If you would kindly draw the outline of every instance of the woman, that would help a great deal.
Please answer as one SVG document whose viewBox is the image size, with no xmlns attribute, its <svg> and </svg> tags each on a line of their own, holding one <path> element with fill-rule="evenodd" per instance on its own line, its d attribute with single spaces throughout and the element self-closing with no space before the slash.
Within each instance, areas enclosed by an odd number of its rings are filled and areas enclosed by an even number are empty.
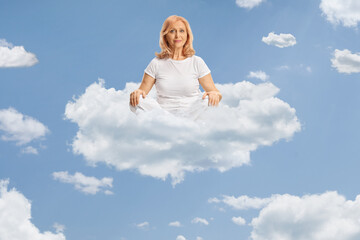
<svg viewBox="0 0 360 240">
<path fill-rule="evenodd" d="M 156 108 L 162 108 L 173 114 L 194 118 L 194 114 L 199 115 L 201 110 L 208 106 L 217 106 L 222 98 L 220 93 L 215 86 L 208 67 L 200 57 L 196 56 L 192 45 L 193 37 L 191 29 L 189 24 L 185 18 L 174 15 L 167 18 L 163 24 L 160 34 L 160 39 L 159 43 L 161 48 L 161 53 L 155 53 L 156 57 L 150 62 L 145 71 L 140 87 L 130 94 L 130 107 L 133 112 L 146 111 Z M 145 100 L 146 96 L 155 84 L 157 91 L 157 101 L 148 98 Z M 202 98 L 199 83 L 205 91 Z M 204 103 L 206 97 L 208 101 Z"/>
</svg>

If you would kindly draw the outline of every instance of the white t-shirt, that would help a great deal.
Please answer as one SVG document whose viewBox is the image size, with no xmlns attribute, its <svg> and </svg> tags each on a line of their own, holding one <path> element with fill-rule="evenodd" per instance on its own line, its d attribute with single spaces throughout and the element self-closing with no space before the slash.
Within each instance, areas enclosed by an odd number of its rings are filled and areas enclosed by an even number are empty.
<svg viewBox="0 0 360 240">
<path fill-rule="evenodd" d="M 198 79 L 210 73 L 210 70 L 202 58 L 194 55 L 183 60 L 174 60 L 170 58 L 165 59 L 153 58 L 146 68 L 144 72 L 156 79 L 155 84 L 157 92 L 157 100 L 160 106 L 168 110 L 178 110 L 182 108 L 190 107 L 195 101 L 199 99 L 199 94 L 201 94 L 199 87 L 199 83 Z"/>
</svg>

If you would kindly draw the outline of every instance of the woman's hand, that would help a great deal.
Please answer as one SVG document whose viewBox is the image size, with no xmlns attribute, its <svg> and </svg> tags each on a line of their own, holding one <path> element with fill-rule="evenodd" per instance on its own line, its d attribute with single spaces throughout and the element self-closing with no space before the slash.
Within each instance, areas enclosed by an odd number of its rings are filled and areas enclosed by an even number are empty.
<svg viewBox="0 0 360 240">
<path fill-rule="evenodd" d="M 203 95 L 202 99 L 205 99 L 206 96 L 208 96 L 208 105 L 211 106 L 218 106 L 219 103 L 222 97 L 220 93 L 221 92 L 215 91 L 208 91 L 210 92 L 205 92 Z"/>
<path fill-rule="evenodd" d="M 144 90 L 138 89 L 134 91 L 130 94 L 130 105 L 132 105 L 134 107 L 139 104 L 140 96 L 141 94 L 144 99 L 146 96 L 146 94 Z"/>
</svg>

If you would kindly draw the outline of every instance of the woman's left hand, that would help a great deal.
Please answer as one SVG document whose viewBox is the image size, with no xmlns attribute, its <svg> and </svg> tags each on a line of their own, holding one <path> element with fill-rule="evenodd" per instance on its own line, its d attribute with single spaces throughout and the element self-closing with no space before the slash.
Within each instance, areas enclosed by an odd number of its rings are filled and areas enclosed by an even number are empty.
<svg viewBox="0 0 360 240">
<path fill-rule="evenodd" d="M 202 99 L 205 99 L 207 95 L 208 97 L 208 105 L 211 106 L 218 106 L 219 103 L 221 99 L 221 95 L 220 92 L 216 91 L 208 91 L 210 92 L 205 92 L 203 95 Z"/>
</svg>

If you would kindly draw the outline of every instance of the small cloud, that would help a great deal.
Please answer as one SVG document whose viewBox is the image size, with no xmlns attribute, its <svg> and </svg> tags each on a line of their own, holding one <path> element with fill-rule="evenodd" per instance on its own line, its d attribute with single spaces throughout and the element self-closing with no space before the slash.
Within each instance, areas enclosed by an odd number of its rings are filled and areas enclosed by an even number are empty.
<svg viewBox="0 0 360 240">
<path fill-rule="evenodd" d="M 246 224 L 246 220 L 244 218 L 240 217 L 232 217 L 232 222 L 240 226 L 242 226 Z"/>
<path fill-rule="evenodd" d="M 263 2 L 265 2 L 265 0 L 236 0 L 236 3 L 239 7 L 249 9 L 249 10 L 259 5 Z"/>
<path fill-rule="evenodd" d="M 307 66 L 306 69 L 307 72 L 311 73 L 312 71 L 311 67 L 309 66 Z"/>
<path fill-rule="evenodd" d="M 254 72 L 251 71 L 247 77 L 250 78 L 256 78 L 261 80 L 263 81 L 267 81 L 265 80 L 269 79 L 269 77 L 266 73 L 262 71 L 258 71 Z"/>
<path fill-rule="evenodd" d="M 222 201 L 215 197 L 213 198 L 208 199 L 208 202 L 211 203 L 218 203 Z"/>
<path fill-rule="evenodd" d="M 288 70 L 291 68 L 287 65 L 283 65 L 276 68 L 278 70 Z"/>
<path fill-rule="evenodd" d="M 9 43 L 4 39 L 0 39 L 0 68 L 17 67 L 29 67 L 34 65 L 39 62 L 38 61 L 38 60 L 34 54 L 26 51 L 23 46 L 13 46 L 13 44 Z"/>
<path fill-rule="evenodd" d="M 334 25 L 341 24 L 346 27 L 356 27 L 360 21 L 360 7 L 359 0 L 322 0 L 319 7 L 322 11 L 322 15 L 325 16 L 328 21 Z"/>
<path fill-rule="evenodd" d="M 177 240 L 186 240 L 186 238 L 182 235 L 178 235 L 176 239 Z"/>
<path fill-rule="evenodd" d="M 178 221 L 173 221 L 175 222 L 171 222 L 167 225 L 174 227 L 181 227 L 182 226 L 180 222 Z"/>
<path fill-rule="evenodd" d="M 203 238 L 201 237 L 197 237 L 196 240 L 203 240 Z"/>
<path fill-rule="evenodd" d="M 332 67 L 337 69 L 336 70 L 340 73 L 345 73 L 349 74 L 354 73 L 359 73 L 360 71 L 360 53 L 352 53 L 347 49 L 341 50 L 335 49 L 334 53 L 334 57 L 331 59 L 332 65 Z"/>
<path fill-rule="evenodd" d="M 55 228 L 56 233 L 63 233 L 65 229 L 65 226 L 61 224 L 57 223 L 54 223 L 53 226 L 53 228 Z"/>
<path fill-rule="evenodd" d="M 31 146 L 26 146 L 28 147 L 23 148 L 21 152 L 24 154 L 32 154 L 36 155 L 38 154 L 38 150 L 35 148 Z"/>
<path fill-rule="evenodd" d="M 43 124 L 37 120 L 29 116 L 23 114 L 19 112 L 15 109 L 10 107 L 6 109 L 0 109 L 0 134 L 2 131 L 1 140 L 6 141 L 15 141 L 16 145 L 21 146 L 29 143 L 35 140 L 41 139 L 50 132 L 48 128 Z M 23 148 L 22 153 L 37 154 L 37 150 L 30 146 Z"/>
<path fill-rule="evenodd" d="M 206 225 L 209 225 L 209 223 L 206 219 L 197 217 L 195 218 L 190 222 L 196 224 L 198 223 Z"/>
<path fill-rule="evenodd" d="M 263 37 L 262 40 L 265 43 L 269 45 L 273 45 L 277 47 L 282 48 L 293 46 L 296 44 L 296 40 L 295 38 L 292 34 L 288 34 L 280 33 L 279 35 L 274 33 L 275 32 L 270 32 L 267 37 Z"/>
<path fill-rule="evenodd" d="M 74 185 L 76 189 L 84 193 L 93 195 L 97 193 L 97 192 L 104 191 L 105 194 L 110 195 L 108 194 L 113 194 L 112 192 L 108 190 L 104 190 L 104 188 L 112 188 L 112 186 L 113 178 L 109 178 L 105 177 L 101 179 L 98 179 L 94 177 L 90 177 L 86 176 L 81 173 L 77 172 L 73 175 L 71 175 L 66 171 L 62 171 L 58 172 L 55 172 L 52 174 L 54 179 L 64 183 L 69 183 Z"/>
<path fill-rule="evenodd" d="M 222 200 L 220 201 L 222 202 L 229 206 L 230 206 L 235 209 L 241 210 L 248 209 L 259 209 L 263 207 L 273 200 L 275 196 L 270 198 L 253 198 L 246 196 L 248 195 L 244 195 L 237 197 L 224 195 Z"/>
<path fill-rule="evenodd" d="M 150 224 L 148 224 L 150 223 L 146 221 L 138 224 L 136 224 L 136 227 L 140 229 L 144 229 L 148 228 Z"/>
</svg>

